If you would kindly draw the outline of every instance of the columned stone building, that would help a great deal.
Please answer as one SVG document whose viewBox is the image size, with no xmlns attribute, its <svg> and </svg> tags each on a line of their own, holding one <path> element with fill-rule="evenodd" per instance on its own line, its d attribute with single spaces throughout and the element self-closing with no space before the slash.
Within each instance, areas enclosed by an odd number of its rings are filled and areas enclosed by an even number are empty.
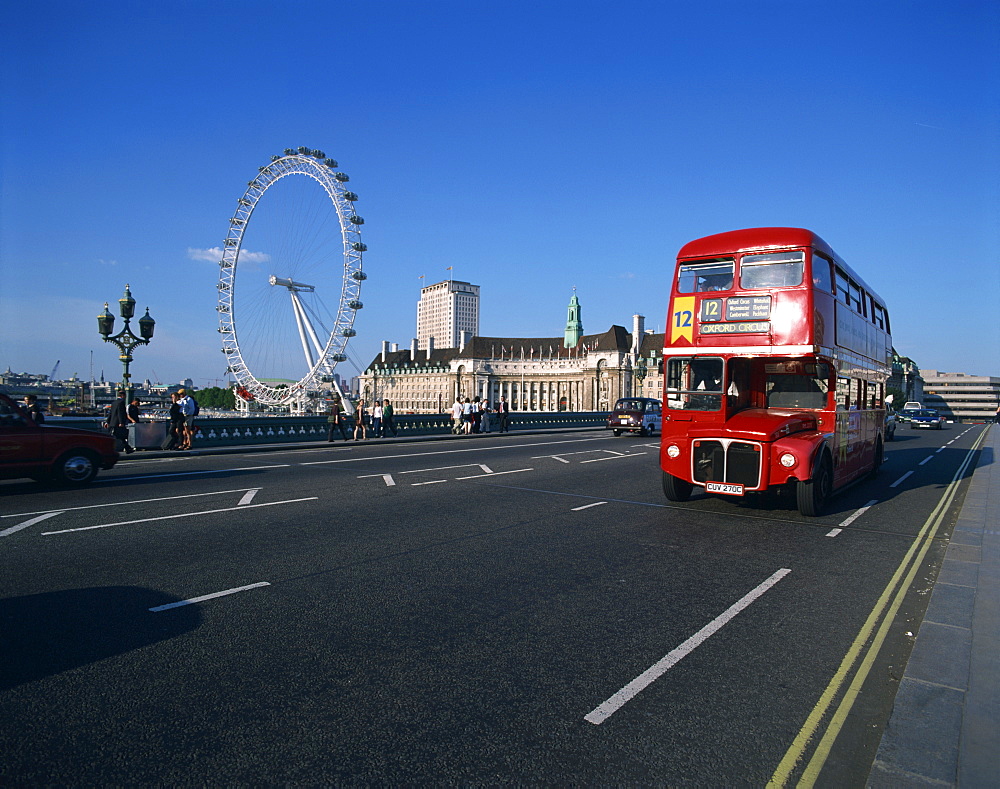
<svg viewBox="0 0 1000 789">
<path fill-rule="evenodd" d="M 642 316 L 634 316 L 632 333 L 617 324 L 602 334 L 581 335 L 575 347 L 564 347 L 565 337 L 537 338 L 471 337 L 457 348 L 420 349 L 414 340 L 409 350 L 390 350 L 390 343 L 383 343 L 383 352 L 367 367 L 360 380 L 360 394 L 367 400 L 390 399 L 398 413 L 442 413 L 448 411 L 455 398 L 479 398 L 495 404 L 502 395 L 511 405 L 512 410 L 534 412 L 557 411 L 608 411 L 620 396 L 661 396 L 663 334 L 646 335 Z"/>
</svg>

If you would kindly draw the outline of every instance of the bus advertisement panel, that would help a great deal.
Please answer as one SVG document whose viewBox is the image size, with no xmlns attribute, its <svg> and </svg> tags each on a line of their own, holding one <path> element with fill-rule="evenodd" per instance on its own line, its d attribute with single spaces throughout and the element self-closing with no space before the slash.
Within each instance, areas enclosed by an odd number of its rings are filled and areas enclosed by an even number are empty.
<svg viewBox="0 0 1000 789">
<path fill-rule="evenodd" d="M 672 287 L 665 344 L 661 461 L 664 494 L 672 501 L 686 501 L 696 488 L 723 495 L 742 496 L 781 487 L 794 487 L 799 511 L 808 516 L 819 515 L 832 492 L 878 469 L 883 458 L 886 383 L 891 371 L 891 341 L 888 313 L 883 302 L 815 232 L 797 228 L 757 228 L 718 234 L 690 242 L 679 251 Z"/>
</svg>

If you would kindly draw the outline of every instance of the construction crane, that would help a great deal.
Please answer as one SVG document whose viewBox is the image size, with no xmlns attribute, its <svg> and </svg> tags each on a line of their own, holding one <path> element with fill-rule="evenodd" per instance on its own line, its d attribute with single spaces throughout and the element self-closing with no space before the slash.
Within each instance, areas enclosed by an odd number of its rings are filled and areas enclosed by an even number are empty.
<svg viewBox="0 0 1000 789">
<path fill-rule="evenodd" d="M 54 381 L 56 373 L 60 365 L 61 360 L 57 360 L 57 361 L 51 371 L 49 377 L 49 381 Z"/>
</svg>

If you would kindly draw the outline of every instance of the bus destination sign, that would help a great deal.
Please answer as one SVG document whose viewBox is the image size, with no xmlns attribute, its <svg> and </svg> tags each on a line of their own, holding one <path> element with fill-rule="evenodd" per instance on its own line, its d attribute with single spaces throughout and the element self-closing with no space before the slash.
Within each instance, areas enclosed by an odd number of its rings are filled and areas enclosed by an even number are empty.
<svg viewBox="0 0 1000 789">
<path fill-rule="evenodd" d="M 766 333 L 770 330 L 770 325 L 769 321 L 744 321 L 742 322 L 720 323 L 706 323 L 700 324 L 699 333 L 703 335 L 712 334 L 733 334 L 756 333 Z"/>
<path fill-rule="evenodd" d="M 702 323 L 712 323 L 726 321 L 734 322 L 743 321 L 769 321 L 771 309 L 771 298 L 768 294 L 763 296 L 755 296 L 702 299 L 699 318 Z M 707 330 L 702 333 L 722 333 L 730 330 Z M 759 328 L 751 331 L 760 331 Z"/>
<path fill-rule="evenodd" d="M 771 298 L 768 294 L 763 296 L 731 297 L 726 300 L 725 321 L 758 321 L 770 319 Z"/>
</svg>

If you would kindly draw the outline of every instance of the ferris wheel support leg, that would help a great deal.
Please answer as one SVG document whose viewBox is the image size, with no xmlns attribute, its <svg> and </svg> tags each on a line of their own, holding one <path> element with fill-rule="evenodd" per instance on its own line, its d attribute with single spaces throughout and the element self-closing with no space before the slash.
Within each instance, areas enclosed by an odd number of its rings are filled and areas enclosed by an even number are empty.
<svg viewBox="0 0 1000 789">
<path fill-rule="evenodd" d="M 308 323 L 303 311 L 302 306 L 295 292 L 291 290 L 289 290 L 299 335 L 308 368 L 312 368 L 315 363 L 306 335 L 305 327 Z"/>
<path fill-rule="evenodd" d="M 320 342 L 312 323 L 309 319 L 303 306 L 300 301 L 299 307 L 303 318 L 303 323 L 308 334 L 311 339 L 317 355 L 317 359 L 322 358 L 324 353 L 324 347 Z"/>
</svg>

